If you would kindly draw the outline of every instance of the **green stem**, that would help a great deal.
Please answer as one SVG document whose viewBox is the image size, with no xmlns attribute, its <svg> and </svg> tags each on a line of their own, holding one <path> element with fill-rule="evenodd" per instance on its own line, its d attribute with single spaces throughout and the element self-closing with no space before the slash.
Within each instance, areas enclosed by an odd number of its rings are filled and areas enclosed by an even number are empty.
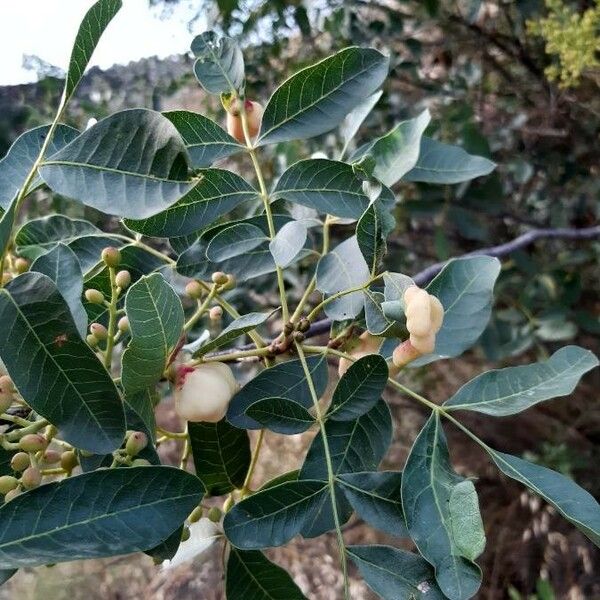
<svg viewBox="0 0 600 600">
<path fill-rule="evenodd" d="M 215 297 L 215 301 L 231 316 L 235 319 L 241 318 L 241 314 L 226 300 L 217 294 Z M 262 337 L 255 331 L 251 331 L 247 334 L 252 340 L 258 348 L 262 348 L 266 346 L 266 343 Z"/>
<path fill-rule="evenodd" d="M 5 434 L 5 438 L 9 441 L 13 441 L 21 439 L 25 435 L 32 433 L 37 433 L 41 429 L 48 425 L 48 421 L 46 419 L 42 419 L 33 423 L 32 423 L 27 426 L 20 429 L 15 430 Z"/>
<path fill-rule="evenodd" d="M 211 302 L 215 297 L 217 293 L 218 286 L 215 282 L 211 288 L 206 298 L 202 303 L 198 302 L 198 308 L 190 318 L 185 324 L 183 330 L 184 332 L 188 332 L 197 322 L 201 318 L 208 308 Z"/>
<path fill-rule="evenodd" d="M 4 413 L 0 416 L 0 420 L 9 421 L 18 425 L 22 427 L 26 427 L 32 424 L 32 422 L 18 416 Z"/>
<path fill-rule="evenodd" d="M 183 451 L 182 449 L 182 454 L 179 466 L 180 469 L 185 470 L 189 457 L 191 453 L 191 446 L 188 431 L 187 424 L 185 433 Z"/>
<path fill-rule="evenodd" d="M 295 322 L 299 319 L 306 304 L 310 296 L 316 287 L 316 275 L 314 275 L 309 283 L 292 316 L 290 321 Z M 322 250 L 319 257 L 321 257 L 328 253 L 330 241 L 330 228 L 331 220 L 329 215 L 327 215 L 323 226 L 323 235 Z"/>
<path fill-rule="evenodd" d="M 306 360 L 302 345 L 295 341 L 296 348 L 309 388 L 315 410 L 315 414 L 320 428 L 328 474 L 328 483 L 337 538 L 340 556 L 340 560 L 343 576 L 344 596 L 345 600 L 350 600 L 348 581 L 347 563 L 346 552 L 337 506 L 335 484 L 335 476 L 328 439 L 326 434 L 325 423 L 312 377 L 311 373 Z"/>
<path fill-rule="evenodd" d="M 337 292 L 327 297 L 320 303 L 308 314 L 307 318 L 309 321 L 313 321 L 324 307 L 332 301 L 349 294 L 363 290 L 370 286 L 374 282 L 384 275 L 380 274 L 374 277 L 373 277 L 367 282 L 358 286 Z"/>
<path fill-rule="evenodd" d="M 249 132 L 247 117 L 243 100 L 240 100 L 241 107 L 240 114 L 247 150 L 252 162 L 256 175 L 260 190 L 260 195 L 263 203 L 269 231 L 269 238 L 272 240 L 276 235 L 276 230 L 271 209 L 269 196 L 260 164 L 257 157 Z M 285 290 L 283 271 L 280 266 L 276 266 L 276 271 L 283 321 L 286 324 L 289 320 L 289 312 Z"/>
<path fill-rule="evenodd" d="M 111 290 L 111 296 L 109 312 L 108 334 L 104 359 L 104 367 L 110 372 L 112 364 L 112 358 L 115 342 L 115 337 L 117 321 L 117 304 L 119 292 L 116 282 L 116 273 L 114 267 L 109 267 L 109 274 Z"/>
<path fill-rule="evenodd" d="M 265 357 L 271 355 L 271 350 L 267 347 L 253 349 L 236 351 L 225 353 L 205 356 L 191 362 L 191 364 L 195 365 L 203 363 L 214 362 L 229 362 L 251 357 Z"/>
<path fill-rule="evenodd" d="M 266 429 L 261 429 L 256 443 L 249 468 L 242 487 L 240 491 L 240 495 L 242 499 L 251 491 L 250 486 L 253 474 L 256 467 L 265 436 Z"/>
</svg>

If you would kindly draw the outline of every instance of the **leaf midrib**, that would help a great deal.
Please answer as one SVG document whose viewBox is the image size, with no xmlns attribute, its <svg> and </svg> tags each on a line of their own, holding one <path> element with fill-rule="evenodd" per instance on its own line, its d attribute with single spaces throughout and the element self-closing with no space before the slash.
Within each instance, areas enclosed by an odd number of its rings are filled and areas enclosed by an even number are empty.
<svg viewBox="0 0 600 600">
<path fill-rule="evenodd" d="M 172 502 L 176 500 L 183 500 L 188 498 L 197 497 L 197 494 L 185 494 L 187 495 L 172 496 L 149 503 L 139 505 L 118 511 L 103 514 L 89 519 L 78 521 L 54 528 L 51 530 L 36 534 L 31 535 L 7 542 L 0 543 L 0 552 L 4 551 L 4 549 L 16 544 L 20 544 L 32 540 L 46 537 L 56 533 L 70 528 L 83 526 L 103 519 L 112 518 L 118 515 L 122 515 L 130 512 L 153 507 L 166 502 Z"/>
<path fill-rule="evenodd" d="M 73 161 L 55 160 L 53 161 L 45 161 L 40 164 L 40 168 L 51 166 L 62 166 L 78 168 L 85 168 L 93 170 L 111 173 L 155 181 L 160 183 L 179 184 L 193 184 L 193 180 L 175 180 L 156 176 L 152 174 L 148 174 L 138 173 L 90 163 L 77 162 Z"/>
</svg>

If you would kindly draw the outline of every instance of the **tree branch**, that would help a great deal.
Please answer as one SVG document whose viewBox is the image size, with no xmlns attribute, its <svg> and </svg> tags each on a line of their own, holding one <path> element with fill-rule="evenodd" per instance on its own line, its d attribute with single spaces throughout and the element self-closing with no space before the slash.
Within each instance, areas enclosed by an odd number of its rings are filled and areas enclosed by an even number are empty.
<svg viewBox="0 0 600 600">
<path fill-rule="evenodd" d="M 591 227 L 578 229 L 572 228 L 555 228 L 533 229 L 506 243 L 473 251 L 454 258 L 460 258 L 483 255 L 501 258 L 529 245 L 540 239 L 592 239 L 600 237 L 600 225 Z M 418 286 L 422 286 L 430 282 L 443 268 L 450 261 L 442 261 L 434 264 L 416 274 L 412 278 Z M 329 331 L 331 324 L 331 319 L 325 319 L 314 323 L 308 331 L 307 336 L 316 336 Z"/>
<path fill-rule="evenodd" d="M 600 237 L 600 225 L 586 228 L 545 228 L 533 229 L 506 243 L 473 251 L 454 258 L 462 258 L 482 255 L 500 258 L 529 245 L 540 239 L 592 239 Z M 438 262 L 415 274 L 412 278 L 418 286 L 422 286 L 430 282 L 443 268 L 449 261 Z M 331 319 L 324 319 L 314 323 L 306 333 L 306 337 L 313 337 L 328 332 L 331 326 Z M 214 357 L 232 352 L 230 349 L 213 353 L 207 356 Z M 254 348 L 253 344 L 249 344 L 236 348 L 236 350 L 244 350 Z"/>
</svg>

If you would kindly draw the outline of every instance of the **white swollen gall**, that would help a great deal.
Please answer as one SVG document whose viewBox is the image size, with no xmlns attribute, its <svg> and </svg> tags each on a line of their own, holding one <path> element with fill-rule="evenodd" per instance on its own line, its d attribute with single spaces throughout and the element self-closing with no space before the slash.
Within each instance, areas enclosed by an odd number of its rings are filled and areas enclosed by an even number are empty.
<svg viewBox="0 0 600 600">
<path fill-rule="evenodd" d="M 223 419 L 226 413 L 231 399 L 237 390 L 238 385 L 229 366 L 221 362 L 210 362 L 199 365 L 195 368 L 182 367 L 179 372 L 176 400 L 176 409 L 180 417 L 186 421 L 215 423 Z"/>
<path fill-rule="evenodd" d="M 242 144 L 246 143 L 242 122 L 242 118 L 236 100 L 231 106 L 227 113 L 227 130 L 229 134 Z M 247 120 L 249 137 L 254 138 L 258 133 L 260 126 L 263 112 L 263 108 L 261 104 L 247 99 L 244 104 Z"/>
<path fill-rule="evenodd" d="M 405 293 L 405 312 L 407 320 L 406 325 L 409 332 L 418 336 L 425 336 L 431 331 L 431 307 L 429 299 L 429 295 L 424 289 L 419 289 L 415 292 L 411 291 L 415 288 L 411 287 Z"/>
<path fill-rule="evenodd" d="M 435 333 L 430 333 L 424 336 L 419 336 L 412 334 L 410 336 L 410 342 L 414 348 L 415 348 L 422 354 L 428 354 L 434 351 L 435 345 Z"/>
</svg>

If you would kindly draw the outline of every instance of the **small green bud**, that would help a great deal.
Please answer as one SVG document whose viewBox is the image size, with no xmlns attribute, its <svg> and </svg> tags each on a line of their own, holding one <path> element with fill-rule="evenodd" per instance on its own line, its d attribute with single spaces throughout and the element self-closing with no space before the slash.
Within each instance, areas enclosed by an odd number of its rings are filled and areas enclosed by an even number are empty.
<svg viewBox="0 0 600 600">
<path fill-rule="evenodd" d="M 18 480 L 14 477 L 9 475 L 5 475 L 0 477 L 0 494 L 4 495 L 13 490 L 18 486 Z"/>
<path fill-rule="evenodd" d="M 127 316 L 123 316 L 118 322 L 117 326 L 119 331 L 125 333 L 129 332 L 130 328 L 129 320 Z"/>
<path fill-rule="evenodd" d="M 62 468 L 69 473 L 78 465 L 78 459 L 76 453 L 71 450 L 63 452 L 60 458 L 60 463 Z"/>
<path fill-rule="evenodd" d="M 41 451 L 46 449 L 48 442 L 45 437 L 39 434 L 28 434 L 19 439 L 19 446 L 21 450 L 31 453 Z"/>
<path fill-rule="evenodd" d="M 293 333 L 293 338 L 296 342 L 300 342 L 304 341 L 305 337 L 305 334 L 300 331 L 297 331 Z"/>
<path fill-rule="evenodd" d="M 116 268 L 120 264 L 121 260 L 121 255 L 120 251 L 116 248 L 112 247 L 107 247 L 101 252 L 101 257 L 104 263 L 109 267 Z"/>
<path fill-rule="evenodd" d="M 41 484 L 42 479 L 42 475 L 40 470 L 36 467 L 30 466 L 22 473 L 21 480 L 21 484 L 24 488 L 28 490 L 33 489 L 37 487 Z"/>
<path fill-rule="evenodd" d="M 124 290 L 124 289 L 128 288 L 131 283 L 131 276 L 130 272 L 126 270 L 122 270 L 117 273 L 115 277 L 115 282 L 117 286 Z"/>
<path fill-rule="evenodd" d="M 299 321 L 298 326 L 298 330 L 301 332 L 305 333 L 309 330 L 311 325 L 310 321 L 306 318 L 303 318 Z"/>
<path fill-rule="evenodd" d="M 29 268 L 29 263 L 26 259 L 22 258 L 17 258 L 14 263 L 14 267 L 17 273 L 20 274 L 25 273 Z"/>
<path fill-rule="evenodd" d="M 204 289 L 202 285 L 197 281 L 195 280 L 188 283 L 185 288 L 185 294 L 189 297 L 193 299 L 198 299 L 202 296 Z"/>
<path fill-rule="evenodd" d="M 85 337 L 87 342 L 90 347 L 95 348 L 98 346 L 98 342 L 99 342 L 98 338 L 91 334 L 89 334 Z"/>
<path fill-rule="evenodd" d="M 13 470 L 19 472 L 23 471 L 30 466 L 30 459 L 29 455 L 25 452 L 16 452 L 11 459 L 11 466 Z"/>
<path fill-rule="evenodd" d="M 7 493 L 5 496 L 5 503 L 8 502 L 16 497 L 21 494 L 21 492 L 19 488 L 15 488 Z"/>
<path fill-rule="evenodd" d="M 202 517 L 203 515 L 203 509 L 201 506 L 197 506 L 188 517 L 189 522 L 192 523 L 198 522 Z"/>
<path fill-rule="evenodd" d="M 283 332 L 285 336 L 287 336 L 291 334 L 294 330 L 294 324 L 290 322 L 287 322 L 284 326 Z"/>
<path fill-rule="evenodd" d="M 132 467 L 136 467 L 151 466 L 151 462 L 146 459 L 138 458 L 134 460 L 133 460 L 131 464 Z"/>
<path fill-rule="evenodd" d="M 212 282 L 218 285 L 224 285 L 229 282 L 228 281 L 228 275 L 220 271 L 217 271 L 212 274 L 211 278 Z"/>
<path fill-rule="evenodd" d="M 189 527 L 185 526 L 184 526 L 182 530 L 181 539 L 182 543 L 190 539 L 191 533 Z"/>
<path fill-rule="evenodd" d="M 222 511 L 217 507 L 211 507 L 208 512 L 207 515 L 208 519 L 215 523 L 219 522 L 222 516 Z"/>
<path fill-rule="evenodd" d="M 90 332 L 96 339 L 101 340 L 106 340 L 108 336 L 108 331 L 105 326 L 99 323 L 92 323 L 90 326 Z"/>
<path fill-rule="evenodd" d="M 102 304 L 105 300 L 103 293 L 96 289 L 90 288 L 85 291 L 85 297 L 87 301 L 93 304 Z"/>
<path fill-rule="evenodd" d="M 127 453 L 131 456 L 136 456 L 140 452 L 146 447 L 148 443 L 148 439 L 145 433 L 138 431 L 133 431 L 128 437 L 125 448 Z"/>
</svg>

